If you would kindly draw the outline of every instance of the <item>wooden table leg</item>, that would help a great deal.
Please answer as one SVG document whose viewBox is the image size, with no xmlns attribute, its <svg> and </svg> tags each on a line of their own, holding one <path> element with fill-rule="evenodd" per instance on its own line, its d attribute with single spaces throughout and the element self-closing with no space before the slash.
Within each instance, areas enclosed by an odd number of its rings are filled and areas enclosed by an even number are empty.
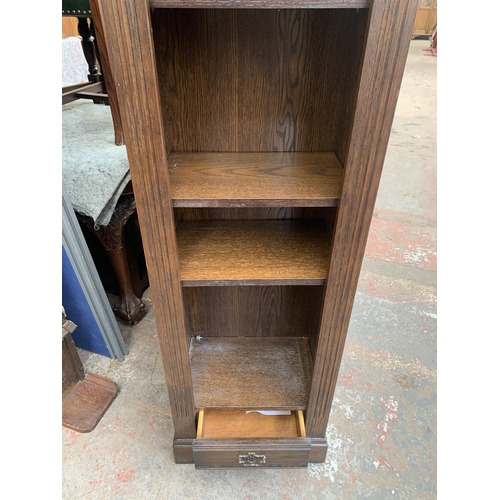
<svg viewBox="0 0 500 500">
<path fill-rule="evenodd" d="M 134 293 L 129 271 L 126 250 L 124 242 L 124 225 L 136 209 L 136 203 L 133 195 L 125 195 L 120 198 L 110 221 L 108 225 L 95 227 L 93 219 L 87 216 L 77 213 L 77 218 L 89 228 L 96 235 L 103 247 L 110 261 L 116 276 L 120 290 L 119 298 L 113 307 L 113 311 L 116 316 L 125 322 L 131 324 L 135 324 L 142 316 L 145 311 L 145 305 Z"/>
</svg>

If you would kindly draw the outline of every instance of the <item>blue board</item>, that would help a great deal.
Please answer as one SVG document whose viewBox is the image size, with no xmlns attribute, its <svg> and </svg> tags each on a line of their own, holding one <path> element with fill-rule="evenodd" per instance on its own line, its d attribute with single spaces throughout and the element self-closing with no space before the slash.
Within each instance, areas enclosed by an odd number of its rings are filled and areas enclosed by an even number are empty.
<svg viewBox="0 0 500 500">
<path fill-rule="evenodd" d="M 89 305 L 73 268 L 63 246 L 62 257 L 62 295 L 63 305 L 68 319 L 77 325 L 77 328 L 72 335 L 75 345 L 79 348 L 108 357 L 112 357 L 110 353 Z"/>
</svg>

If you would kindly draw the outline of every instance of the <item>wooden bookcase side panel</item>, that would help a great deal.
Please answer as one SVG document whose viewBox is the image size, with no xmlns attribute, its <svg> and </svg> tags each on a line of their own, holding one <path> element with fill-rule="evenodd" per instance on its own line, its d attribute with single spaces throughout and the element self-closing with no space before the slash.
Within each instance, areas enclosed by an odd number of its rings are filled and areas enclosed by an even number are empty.
<svg viewBox="0 0 500 500">
<path fill-rule="evenodd" d="M 311 437 L 324 437 L 326 430 L 356 290 L 387 147 L 410 41 L 418 0 L 374 0 L 370 12 L 370 22 L 362 71 L 360 77 L 357 105 L 347 159 L 345 163 L 345 176 L 337 217 L 328 279 L 326 285 L 317 349 L 306 419 L 307 435 Z"/>
<path fill-rule="evenodd" d="M 109 51 L 109 64 L 116 83 L 116 90 L 133 184 L 152 294 L 155 309 L 158 334 L 176 437 L 188 439 L 196 436 L 194 403 L 191 374 L 189 366 L 189 339 L 186 329 L 176 241 L 175 226 L 168 178 L 166 141 L 162 116 L 153 44 L 151 33 L 149 0 L 123 0 L 119 2 L 110 2 L 103 0 L 91 0 L 91 9 L 102 20 L 102 29 Z"/>
<path fill-rule="evenodd" d="M 174 153 L 241 152 L 335 152 L 342 163 L 345 158 L 355 105 L 355 93 L 368 14 L 368 9 L 324 9 L 320 10 L 292 9 L 281 10 L 251 9 L 218 10 L 214 9 L 155 9 L 152 15 L 159 82 L 165 128 L 168 133 L 168 149 Z"/>
</svg>

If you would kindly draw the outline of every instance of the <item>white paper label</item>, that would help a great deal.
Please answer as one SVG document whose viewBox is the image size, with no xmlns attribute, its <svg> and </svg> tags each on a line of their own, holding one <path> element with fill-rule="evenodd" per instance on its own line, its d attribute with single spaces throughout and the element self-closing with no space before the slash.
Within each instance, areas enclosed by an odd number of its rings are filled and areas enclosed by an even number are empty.
<svg viewBox="0 0 500 500">
<path fill-rule="evenodd" d="M 247 413 L 246 414 L 250 413 L 255 412 L 265 415 L 291 415 L 291 411 L 289 410 L 249 410 L 245 412 Z"/>
</svg>

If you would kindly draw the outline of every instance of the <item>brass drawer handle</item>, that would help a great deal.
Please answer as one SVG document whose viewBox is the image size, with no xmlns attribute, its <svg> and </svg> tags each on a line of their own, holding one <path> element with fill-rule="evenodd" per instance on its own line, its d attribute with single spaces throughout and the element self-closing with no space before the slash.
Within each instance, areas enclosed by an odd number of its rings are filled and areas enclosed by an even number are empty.
<svg viewBox="0 0 500 500">
<path fill-rule="evenodd" d="M 257 454 L 253 452 L 249 452 L 248 454 L 244 455 L 238 455 L 239 463 L 240 464 L 244 466 L 259 466 L 265 464 L 266 459 L 266 455 L 257 455 Z"/>
</svg>

